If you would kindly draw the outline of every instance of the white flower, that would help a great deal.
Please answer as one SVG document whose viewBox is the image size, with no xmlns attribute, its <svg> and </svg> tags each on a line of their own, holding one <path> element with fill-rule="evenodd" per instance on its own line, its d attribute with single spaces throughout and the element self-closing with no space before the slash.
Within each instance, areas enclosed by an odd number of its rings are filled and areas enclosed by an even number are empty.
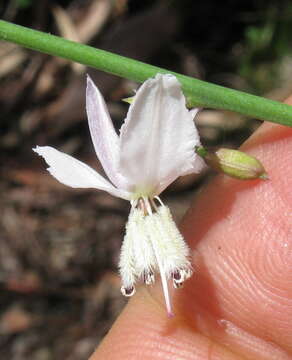
<svg viewBox="0 0 292 360">
<path fill-rule="evenodd" d="M 194 148 L 200 144 L 199 137 L 193 121 L 197 110 L 188 111 L 185 105 L 185 100 L 179 83 L 174 76 L 157 74 L 155 78 L 147 80 L 138 90 L 130 107 L 119 137 L 115 131 L 103 98 L 91 79 L 87 78 L 86 107 L 90 131 L 95 150 L 109 181 L 85 164 L 68 155 L 48 146 L 38 146 L 33 150 L 43 157 L 49 166 L 48 171 L 61 183 L 76 188 L 94 188 L 106 191 L 112 195 L 131 201 L 131 208 L 121 252 L 119 267 L 122 280 L 122 292 L 126 297 L 135 293 L 135 283 L 140 280 L 151 285 L 155 280 L 157 270 L 160 274 L 168 314 L 173 315 L 168 289 L 168 280 L 172 279 L 175 288 L 179 287 L 192 273 L 188 247 L 173 221 L 169 210 L 157 196 L 179 176 L 194 172 L 199 172 L 203 166 L 203 161 L 194 153 Z"/>
</svg>

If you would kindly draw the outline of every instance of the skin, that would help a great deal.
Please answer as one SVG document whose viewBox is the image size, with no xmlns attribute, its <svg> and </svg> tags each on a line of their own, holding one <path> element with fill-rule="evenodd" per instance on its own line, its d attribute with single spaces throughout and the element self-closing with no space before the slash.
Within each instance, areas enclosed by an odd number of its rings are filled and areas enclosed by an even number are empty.
<svg viewBox="0 0 292 360">
<path fill-rule="evenodd" d="M 167 317 L 161 293 L 161 286 L 159 282 L 150 292 L 143 287 L 133 296 L 101 344 L 89 360 L 141 359 L 193 360 L 200 359 L 225 360 L 254 359 L 285 360 L 292 359 L 292 196 L 292 129 L 287 127 L 265 122 L 241 148 L 261 160 L 269 174 L 270 180 L 238 181 L 219 174 L 196 198 L 181 225 L 181 230 L 192 250 L 194 269 L 194 275 L 185 284 L 184 288 L 172 291 L 172 296 L 175 315 L 174 319 Z M 286 102 L 292 105 L 292 95 Z"/>
</svg>

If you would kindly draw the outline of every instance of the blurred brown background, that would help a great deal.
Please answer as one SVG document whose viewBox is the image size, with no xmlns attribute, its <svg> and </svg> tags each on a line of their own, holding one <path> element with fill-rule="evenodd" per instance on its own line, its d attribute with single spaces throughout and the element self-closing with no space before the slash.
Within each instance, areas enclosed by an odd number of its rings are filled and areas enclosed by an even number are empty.
<svg viewBox="0 0 292 360">
<path fill-rule="evenodd" d="M 125 299 L 121 296 L 119 278 L 116 271 L 119 252 L 130 204 L 101 192 L 71 189 L 59 184 L 45 170 L 45 163 L 30 150 L 36 145 L 51 145 L 73 155 L 100 170 L 90 139 L 85 116 L 85 73 L 89 73 L 104 94 L 117 130 L 121 125 L 128 106 L 119 99 L 131 95 L 137 84 L 62 60 L 27 50 L 6 42 L 0 42 L 0 100 L 1 108 L 0 139 L 0 289 L 0 352 L 7 359 L 19 360 L 86 359 L 106 333 L 125 304 Z M 215 1 L 94 0 L 51 1 L 47 0 L 1 0 L 0 7 L 1 18 L 23 25 L 62 36 L 222 85 L 281 100 L 292 92 L 291 51 L 292 5 L 290 1 L 255 0 Z M 259 121 L 244 118 L 236 114 L 205 109 L 196 120 L 205 146 L 212 147 L 224 146 L 237 147 L 259 126 Z M 213 174 L 205 173 L 198 176 L 191 176 L 180 179 L 161 196 L 169 205 L 178 222 L 198 190 Z"/>
</svg>

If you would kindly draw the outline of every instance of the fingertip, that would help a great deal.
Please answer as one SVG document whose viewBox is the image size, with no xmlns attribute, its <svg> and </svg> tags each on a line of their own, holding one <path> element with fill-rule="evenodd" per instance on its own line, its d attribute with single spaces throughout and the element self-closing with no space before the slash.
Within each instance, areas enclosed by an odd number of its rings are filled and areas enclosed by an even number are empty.
<svg viewBox="0 0 292 360">
<path fill-rule="evenodd" d="M 95 360 L 136 359 L 137 354 L 142 354 L 144 352 L 150 353 L 151 349 L 149 351 L 148 347 L 151 341 L 156 342 L 156 335 L 157 329 L 163 328 L 166 323 L 170 320 L 164 308 L 160 306 L 159 300 L 158 303 L 147 290 L 140 288 L 136 293 L 129 301 L 120 315 L 93 355 L 91 356 L 90 360 Z"/>
</svg>

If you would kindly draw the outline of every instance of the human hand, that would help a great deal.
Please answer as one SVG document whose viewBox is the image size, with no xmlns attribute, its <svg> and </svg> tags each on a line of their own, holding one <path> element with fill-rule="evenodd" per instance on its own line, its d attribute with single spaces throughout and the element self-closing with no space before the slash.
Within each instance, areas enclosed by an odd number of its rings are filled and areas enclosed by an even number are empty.
<svg viewBox="0 0 292 360">
<path fill-rule="evenodd" d="M 130 301 L 100 346 L 89 360 L 141 359 L 194 360 L 214 359 L 221 360 L 254 359 L 285 360 L 292 359 L 292 228 L 291 220 L 292 212 L 292 128 L 265 123 L 256 132 L 241 148 L 261 160 L 267 170 L 270 180 L 266 181 L 239 181 L 219 175 L 199 194 L 181 225 L 182 232 L 193 251 L 194 275 L 185 284 L 184 289 L 174 290 L 172 295 L 176 317 L 171 319 L 167 317 L 159 286 L 154 288 L 152 295 L 143 286 Z M 287 102 L 292 104 L 292 97 Z"/>
</svg>

